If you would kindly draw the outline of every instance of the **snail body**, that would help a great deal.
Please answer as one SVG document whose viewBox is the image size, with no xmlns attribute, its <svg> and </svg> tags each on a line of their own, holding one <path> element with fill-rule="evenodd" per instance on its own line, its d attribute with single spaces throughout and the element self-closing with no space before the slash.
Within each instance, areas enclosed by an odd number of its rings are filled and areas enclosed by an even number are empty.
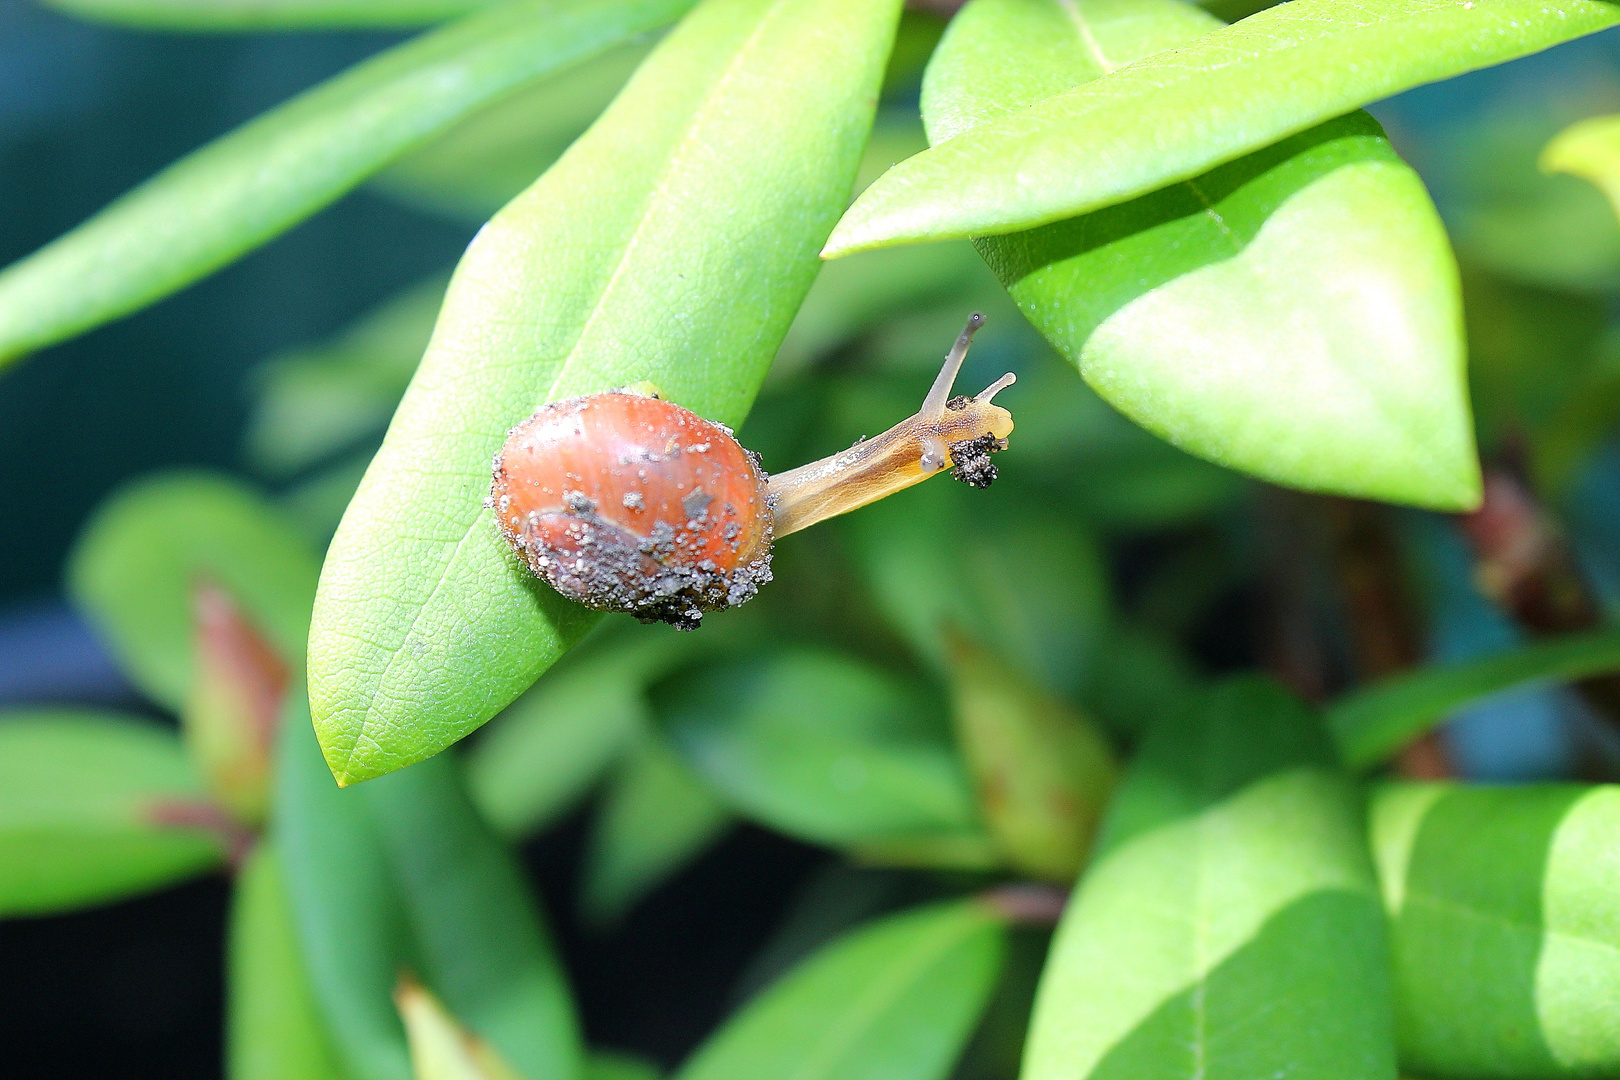
<svg viewBox="0 0 1620 1080">
<path fill-rule="evenodd" d="M 508 543 L 539 578 L 570 599 L 600 610 L 628 612 L 645 621 L 666 621 L 680 629 L 696 629 L 704 612 L 743 604 L 769 579 L 772 540 L 881 498 L 950 468 L 963 481 L 985 487 L 996 475 L 988 454 L 1005 448 L 1013 419 L 990 399 L 1014 379 L 1010 373 L 973 398 L 948 396 L 981 316 L 975 315 L 958 339 L 919 412 L 884 433 L 816 462 L 769 477 L 727 429 L 641 388 L 620 389 L 549 403 L 511 431 L 495 461 L 491 495 L 487 500 Z"/>
</svg>

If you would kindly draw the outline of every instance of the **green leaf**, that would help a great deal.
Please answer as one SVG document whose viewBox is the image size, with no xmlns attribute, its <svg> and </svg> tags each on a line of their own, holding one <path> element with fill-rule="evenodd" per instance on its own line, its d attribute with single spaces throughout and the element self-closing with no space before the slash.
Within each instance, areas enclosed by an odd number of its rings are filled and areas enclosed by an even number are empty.
<svg viewBox="0 0 1620 1080">
<path fill-rule="evenodd" d="M 316 722 L 333 771 L 343 783 L 366 779 L 431 755 L 482 723 L 523 692 L 595 619 L 542 586 L 508 551 L 482 502 L 489 489 L 489 463 L 508 429 L 544 402 L 649 379 L 686 408 L 734 426 L 741 421 L 816 269 L 815 249 L 841 208 L 873 114 L 875 94 L 899 10 L 895 0 L 705 0 L 650 56 L 615 103 L 562 160 L 481 230 L 455 274 L 432 344 L 329 550 L 311 636 L 311 690 Z"/>
<path fill-rule="evenodd" d="M 615 48 L 585 64 L 494 103 L 399 160 L 372 179 L 373 186 L 406 203 L 439 213 L 483 222 L 538 178 L 608 105 L 650 50 L 648 43 L 636 41 Z"/>
<path fill-rule="evenodd" d="M 852 658 L 806 650 L 786 652 L 771 658 L 700 666 L 666 682 L 655 700 L 679 749 L 695 769 L 740 812 L 784 832 L 816 842 L 843 845 L 917 836 L 980 837 L 969 784 L 943 730 L 944 709 L 914 687 Z"/>
<path fill-rule="evenodd" d="M 661 627 L 636 627 L 611 636 L 602 646 L 568 658 L 498 716 L 467 754 L 467 778 L 471 798 L 485 819 L 506 836 L 515 838 L 541 830 L 567 810 L 634 741 L 639 726 L 651 716 L 645 697 L 646 686 L 696 646 L 701 649 L 707 642 L 692 635 L 678 636 Z"/>
<path fill-rule="evenodd" d="M 1599 188 L 1609 200 L 1616 213 L 1620 215 L 1620 114 L 1585 118 L 1565 129 L 1547 144 L 1540 157 L 1541 171 L 1548 173 L 1566 173 L 1586 179 Z"/>
<path fill-rule="evenodd" d="M 309 719 L 305 694 L 294 688 L 280 725 L 271 834 L 280 855 L 299 942 L 321 1015 L 347 1069 L 357 1080 L 412 1080 L 406 1037 L 392 999 L 398 974 L 410 964 L 409 931 L 385 848 L 360 790 L 339 790 L 325 766 Z"/>
<path fill-rule="evenodd" d="M 226 1042 L 227 1072 L 230 1080 L 345 1080 L 346 1076 L 320 1015 L 303 960 L 279 857 L 269 841 L 258 844 L 238 874 L 230 921 L 227 964 L 228 989 Z"/>
<path fill-rule="evenodd" d="M 1611 1076 L 1620 1070 L 1620 1032 L 1613 1020 L 1620 1008 L 1620 862 L 1613 839 L 1620 824 L 1620 790 L 1612 786 L 1534 785 L 1501 788 L 1397 784 L 1376 791 L 1371 814 L 1373 838 L 1392 924 L 1397 1027 L 1402 1065 L 1425 1076 L 1477 1080 Z"/>
<path fill-rule="evenodd" d="M 222 587 L 291 667 L 301 665 L 319 563 L 307 542 L 254 491 L 229 477 L 199 472 L 177 472 L 145 477 L 114 494 L 97 509 L 68 559 L 67 586 L 75 602 L 113 652 L 132 681 L 152 700 L 176 712 L 183 707 L 194 678 L 193 589 L 200 580 Z"/>
<path fill-rule="evenodd" d="M 953 711 L 958 739 L 975 779 L 984 821 L 1010 864 L 1017 870 L 1068 885 L 1078 876 L 1115 778 L 1114 756 L 1108 742 L 1091 720 L 1014 670 L 993 653 L 964 636 L 953 644 L 951 668 Z"/>
<path fill-rule="evenodd" d="M 1017 231 L 1116 204 L 1200 173 L 1401 90 L 1512 59 L 1620 23 L 1620 9 L 1600 0 L 1575 0 L 1552 8 L 1538 0 L 1373 0 L 1348 6 L 1337 0 L 1292 0 L 1159 54 L 1127 64 L 1105 76 L 979 126 L 902 163 L 862 194 L 829 240 L 824 253 L 832 258 L 875 246 Z"/>
<path fill-rule="evenodd" d="M 0 917 L 60 911 L 135 895 L 196 876 L 220 865 L 224 855 L 219 834 L 205 827 L 221 818 L 208 802 L 201 780 L 174 733 L 130 716 L 80 709 L 20 708 L 0 711 Z"/>
<path fill-rule="evenodd" d="M 669 746 L 663 735 L 650 729 L 642 732 L 613 778 L 596 816 L 586 850 L 580 899 L 581 912 L 588 922 L 600 925 L 617 920 L 640 899 L 719 838 L 733 820 L 725 805 Z"/>
<path fill-rule="evenodd" d="M 607 1050 L 596 1050 L 589 1055 L 582 1076 L 584 1080 L 660 1080 L 661 1070 L 654 1064 L 638 1056 Z"/>
<path fill-rule="evenodd" d="M 513 0 L 382 53 L 287 102 L 175 163 L 74 230 L 0 273 L 0 364 L 144 307 L 223 266 L 321 209 L 398 156 L 508 92 L 676 16 L 691 0 Z"/>
<path fill-rule="evenodd" d="M 493 0 L 42 0 L 49 6 L 82 18 L 119 25 L 159 30 L 240 32 L 303 29 L 392 28 L 427 25 L 491 5 Z"/>
<path fill-rule="evenodd" d="M 417 946 L 421 975 L 462 1023 L 493 1046 L 503 1060 L 528 1080 L 573 1080 L 581 1054 L 571 995 L 538 908 L 515 858 L 479 817 L 464 792 L 457 761 L 447 756 L 421 763 L 361 789 L 390 857 Z"/>
<path fill-rule="evenodd" d="M 519 1076 L 488 1043 L 466 1030 L 431 993 L 411 979 L 403 979 L 395 999 L 409 1038 L 414 1080 L 519 1080 Z"/>
<path fill-rule="evenodd" d="M 1131 1077 L 1224 1078 L 1274 1076 L 1394 1080 L 1395 1071 L 1384 932 L 1355 791 L 1335 767 L 1331 745 L 1312 714 L 1275 684 L 1255 677 L 1228 681 L 1210 692 L 1197 709 L 1164 719 L 1150 731 L 1111 808 L 1095 860 L 1068 905 L 1043 976 L 1025 1056 L 1023 1080 Z"/>
<path fill-rule="evenodd" d="M 432 333 L 448 278 L 437 276 L 407 289 L 364 316 L 332 342 L 272 359 L 258 372 L 256 400 L 244 441 L 246 454 L 257 468 L 272 475 L 290 475 L 374 435 L 380 434 L 414 372 Z"/>
<path fill-rule="evenodd" d="M 1201 457 L 1290 486 L 1454 509 L 1476 505 L 1480 489 L 1466 392 L 1458 278 L 1443 228 L 1417 175 L 1396 156 L 1374 120 L 1353 113 L 1197 177 L 1127 203 L 1025 233 L 980 238 L 976 244 L 1028 318 L 1109 402 L 1152 432 Z M 1195 48 L 1216 21 L 1176 0 L 1088 0 L 1084 5 L 978 0 L 953 25 L 930 67 L 922 108 L 934 141 L 990 128 L 1011 109 L 1110 80 L 1107 72 L 1158 50 Z"/>
<path fill-rule="evenodd" d="M 924 907 L 876 921 L 827 945 L 753 1000 L 692 1056 L 676 1075 L 679 1080 L 758 1080 L 763 1077 L 790 1077 L 794 1080 L 944 1080 L 990 996 L 1004 951 L 1004 932 L 996 915 L 984 905 L 970 900 Z"/>
<path fill-rule="evenodd" d="M 1452 713 L 1491 694 L 1524 684 L 1575 680 L 1620 669 L 1620 631 L 1604 630 L 1541 641 L 1465 662 L 1421 668 L 1353 692 L 1334 702 L 1327 714 L 1327 724 L 1348 767 L 1366 769 L 1381 762 Z"/>
</svg>

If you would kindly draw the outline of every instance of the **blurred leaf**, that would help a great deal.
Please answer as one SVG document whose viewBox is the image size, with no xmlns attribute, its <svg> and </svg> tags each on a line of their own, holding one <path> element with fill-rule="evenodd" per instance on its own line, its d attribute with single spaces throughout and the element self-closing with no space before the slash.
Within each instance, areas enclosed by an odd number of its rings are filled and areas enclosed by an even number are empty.
<svg viewBox="0 0 1620 1080">
<path fill-rule="evenodd" d="M 258 469 L 273 475 L 290 475 L 382 431 L 410 379 L 431 335 L 448 279 L 437 276 L 405 290 L 366 315 L 331 342 L 272 359 L 259 371 L 255 406 L 245 438 L 245 452 Z"/>
<path fill-rule="evenodd" d="M 1457 276 L 1443 228 L 1417 175 L 1396 156 L 1374 120 L 1358 114 L 1340 118 L 1196 178 L 1110 209 L 1012 236 L 980 238 L 976 244 L 1031 321 L 1109 402 L 1153 432 L 1194 454 L 1286 485 L 1456 509 L 1478 502 L 1479 482 L 1466 397 Z M 955 21 L 930 66 L 922 105 L 932 140 L 974 138 L 1012 110 L 1109 82 L 1114 68 L 1175 45 L 1196 50 L 1217 21 L 1176 0 L 1094 0 L 1083 8 L 1018 0 L 977 0 Z M 1186 362 L 1193 340 L 1202 360 Z"/>
<path fill-rule="evenodd" d="M 1455 711 L 1499 691 L 1526 684 L 1575 680 L 1620 669 L 1620 630 L 1603 630 L 1544 640 L 1465 662 L 1421 668 L 1356 691 L 1335 701 L 1327 713 L 1327 723 L 1345 763 L 1353 769 L 1365 769 L 1378 764 Z"/>
<path fill-rule="evenodd" d="M 19 708 L 0 711 L 0 917 L 62 911 L 142 893 L 202 874 L 220 865 L 224 854 L 218 833 L 205 828 L 211 812 L 201 781 L 175 735 L 133 716 L 79 709 Z"/>
<path fill-rule="evenodd" d="M 544 829 L 573 804 L 632 743 L 639 724 L 651 717 L 645 696 L 647 684 L 702 643 L 660 627 L 635 627 L 614 635 L 582 656 L 568 658 L 498 716 L 466 756 L 470 796 L 484 818 L 505 836 L 516 838 Z"/>
<path fill-rule="evenodd" d="M 956 732 L 977 786 L 980 809 L 989 830 L 1008 862 L 1017 870 L 1066 885 L 1078 877 L 1115 778 L 1113 751 L 1090 719 L 1026 679 L 966 636 L 954 637 L 950 668 Z"/>
<path fill-rule="evenodd" d="M 944 1080 L 992 991 L 1003 954 L 1003 930 L 995 914 L 975 900 L 923 907 L 873 922 L 827 946 L 746 1005 L 676 1073 L 678 1080 L 759 1080 L 764 1077 L 791 1077 L 796 1080 Z"/>
<path fill-rule="evenodd" d="M 409 1080 L 412 1074 L 406 1036 L 391 998 L 399 972 L 410 964 L 408 928 L 388 858 L 361 791 L 339 790 L 323 762 L 300 687 L 293 690 L 279 728 L 272 835 L 280 855 L 295 926 L 316 1002 L 346 1068 L 358 1080 Z"/>
<path fill-rule="evenodd" d="M 123 488 L 98 507 L 70 554 L 66 583 L 75 602 L 114 653 L 126 674 L 150 699 L 174 711 L 181 711 L 195 679 L 193 593 L 199 581 L 207 581 L 226 591 L 291 668 L 301 665 L 319 563 L 308 545 L 255 491 L 225 476 L 199 472 L 176 472 L 151 475 Z"/>
<path fill-rule="evenodd" d="M 913 686 L 851 658 L 801 649 L 750 661 L 702 665 L 664 683 L 655 699 L 660 716 L 666 718 L 675 743 L 695 769 L 740 812 L 774 828 L 814 842 L 839 845 L 915 838 L 976 839 L 980 835 L 968 781 L 942 730 L 943 711 Z"/>
<path fill-rule="evenodd" d="M 1245 677 L 1211 690 L 1197 711 L 1167 717 L 1152 729 L 1117 793 L 1094 863 L 1068 905 L 1043 976 L 1025 1057 L 1024 1080 L 1058 1078 L 1299 1076 L 1394 1080 L 1395 1069 L 1383 930 L 1355 792 L 1335 768 L 1331 745 L 1314 718 L 1275 683 Z"/>
<path fill-rule="evenodd" d="M 482 502 L 489 489 L 489 463 L 508 429 L 542 402 L 646 379 L 699 414 L 736 425 L 745 413 L 817 266 L 814 251 L 841 206 L 871 120 L 877 84 L 899 11 L 898 0 L 705 0 L 650 56 L 615 103 L 561 161 L 482 229 L 456 272 L 432 344 L 330 548 L 311 636 L 311 689 L 316 721 L 335 776 L 345 783 L 376 776 L 433 754 L 488 719 L 521 693 L 595 620 L 592 614 L 541 586 L 507 549 Z"/>
<path fill-rule="evenodd" d="M 1620 215 L 1620 115 L 1589 117 L 1572 124 L 1548 143 L 1541 154 L 1539 163 L 1544 173 L 1568 173 L 1589 181 L 1600 189 L 1609 200 L 1616 213 Z"/>
<path fill-rule="evenodd" d="M 600 926 L 618 919 L 651 890 L 715 842 L 733 821 L 725 805 L 668 745 L 663 735 L 650 729 L 642 732 L 612 779 L 596 816 L 586 850 L 580 900 L 581 911 L 587 921 Z"/>
<path fill-rule="evenodd" d="M 444 755 L 360 788 L 391 861 L 414 937 L 421 976 L 472 1031 L 491 1044 L 516 1073 L 531 1080 L 574 1080 L 582 1056 L 571 996 L 538 906 L 514 857 L 479 818 L 463 789 L 457 761 Z"/>
<path fill-rule="evenodd" d="M 163 30 L 236 32 L 299 29 L 394 28 L 429 24 L 492 5 L 493 0 L 43 0 L 47 5 L 81 18 L 146 29 Z"/>
<path fill-rule="evenodd" d="M 275 727 L 291 677 L 286 664 L 244 615 L 227 592 L 204 580 L 197 583 L 192 593 L 196 627 L 194 659 L 196 674 L 181 717 L 185 745 L 206 778 L 213 797 L 242 825 L 255 829 L 262 824 L 269 810 L 271 761 L 274 750 Z"/>
<path fill-rule="evenodd" d="M 278 107 L 175 163 L 74 230 L 0 273 L 0 364 L 139 309 L 226 265 L 333 201 L 391 160 L 508 92 L 676 16 L 691 0 L 513 0 L 379 54 Z"/>
<path fill-rule="evenodd" d="M 638 1056 L 607 1050 L 595 1050 L 587 1058 L 581 1080 L 660 1080 L 661 1070 L 654 1064 Z"/>
<path fill-rule="evenodd" d="M 1611 786 L 1533 785 L 1500 788 L 1402 784 L 1383 787 L 1374 796 L 1371 821 L 1392 927 L 1398 1034 L 1402 1066 L 1426 1076 L 1475 1080 L 1609 1076 L 1620 1070 L 1620 1030 L 1613 1021 L 1620 1009 L 1620 858 L 1613 840 L 1620 825 L 1620 789 Z"/>
<path fill-rule="evenodd" d="M 409 1039 L 414 1080 L 519 1080 L 519 1074 L 506 1065 L 494 1048 L 465 1030 L 434 996 L 413 980 L 404 979 L 396 992 L 396 1002 Z"/>
<path fill-rule="evenodd" d="M 278 501 L 278 508 L 306 540 L 323 550 L 329 542 L 372 457 L 372 450 L 365 450 L 337 461 L 283 492 Z"/>
<path fill-rule="evenodd" d="M 301 953 L 279 858 L 269 842 L 260 842 L 238 874 L 231 915 L 228 946 L 227 1073 L 231 1080 L 343 1080 L 347 1077 L 321 1019 Z"/>
<path fill-rule="evenodd" d="M 404 157 L 373 178 L 374 186 L 410 205 L 483 222 L 535 181 L 604 110 L 650 50 L 649 44 L 638 41 L 616 47 L 593 60 L 488 106 Z"/>
<path fill-rule="evenodd" d="M 1292 0 L 1165 53 L 1135 61 L 1106 76 L 981 125 L 908 160 L 863 192 L 825 246 L 829 258 L 892 244 L 1018 231 L 1119 203 L 1214 167 L 1401 90 L 1525 55 L 1620 22 L 1620 15 L 1610 3 L 1576 0 L 1553 10 L 1536 0 L 1372 0 L 1347 8 L 1336 0 Z"/>
<path fill-rule="evenodd" d="M 982 493 L 959 485 L 928 484 L 863 509 L 843 524 L 854 556 L 880 609 L 913 648 L 943 675 L 951 669 L 944 633 L 946 621 L 970 629 L 1054 690 L 1071 693 L 1082 681 L 1093 651 L 1108 626 L 1110 605 L 1106 567 L 1095 539 L 1084 528 L 1017 497 L 1004 499 L 996 487 Z"/>
</svg>

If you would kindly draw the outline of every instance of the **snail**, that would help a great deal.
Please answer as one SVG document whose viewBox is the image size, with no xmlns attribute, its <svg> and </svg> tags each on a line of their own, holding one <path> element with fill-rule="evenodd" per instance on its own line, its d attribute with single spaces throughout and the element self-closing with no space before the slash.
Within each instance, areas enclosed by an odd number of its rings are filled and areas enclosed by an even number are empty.
<svg viewBox="0 0 1620 1080">
<path fill-rule="evenodd" d="M 665 621 L 680 629 L 696 629 L 704 612 L 742 604 L 769 580 L 773 540 L 885 497 L 950 467 L 958 480 L 986 487 L 997 474 L 989 455 L 1006 447 L 1012 416 L 991 399 L 1015 379 L 1009 372 L 975 397 L 949 396 L 982 315 L 975 313 L 957 339 L 918 413 L 882 433 L 817 462 L 767 477 L 756 454 L 741 447 L 729 429 L 665 400 L 647 384 L 548 403 L 511 431 L 494 462 L 490 507 L 506 540 L 536 575 L 565 597 L 600 610 L 628 612 L 646 622 Z"/>
</svg>

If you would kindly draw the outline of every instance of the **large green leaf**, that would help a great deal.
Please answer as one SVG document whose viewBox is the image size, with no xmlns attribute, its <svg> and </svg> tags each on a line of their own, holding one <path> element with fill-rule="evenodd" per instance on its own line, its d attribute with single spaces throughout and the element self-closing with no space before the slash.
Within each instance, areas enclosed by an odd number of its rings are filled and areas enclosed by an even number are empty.
<svg viewBox="0 0 1620 1080">
<path fill-rule="evenodd" d="M 148 29 L 195 31 L 264 31 L 268 30 L 408 27 L 429 24 L 490 5 L 495 0 L 42 0 L 51 7 L 87 19 Z"/>
<path fill-rule="evenodd" d="M 116 493 L 100 507 L 82 533 L 70 557 L 66 583 L 75 602 L 109 646 L 132 681 L 153 700 L 177 712 L 184 704 L 194 676 L 194 588 L 201 580 L 221 587 L 291 666 L 301 664 L 318 565 L 309 544 L 253 490 L 228 477 L 198 472 L 179 472 L 146 477 Z"/>
<path fill-rule="evenodd" d="M 230 1080 L 344 1080 L 346 1076 L 316 1004 L 299 943 L 279 857 L 270 842 L 259 843 L 238 874 L 230 921 L 227 966 L 227 1073 Z"/>
<path fill-rule="evenodd" d="M 673 19 L 691 0 L 513 0 L 378 55 L 295 98 L 188 156 L 116 201 L 81 226 L 0 273 L 0 364 L 138 309 L 227 264 L 325 206 L 400 155 L 490 102 L 544 74 L 577 62 L 629 36 Z"/>
<path fill-rule="evenodd" d="M 994 912 L 972 900 L 921 908 L 874 922 L 829 944 L 754 999 L 693 1055 L 676 1075 L 678 1080 L 875 1080 L 942 1080 L 949 1072 L 992 991 L 1004 949 L 1003 930 Z"/>
<path fill-rule="evenodd" d="M 1109 402 L 1153 432 L 1209 460 L 1292 486 L 1456 509 L 1476 504 L 1480 490 L 1465 383 L 1458 279 L 1443 229 L 1419 179 L 1394 153 L 1375 121 L 1360 112 L 1330 122 L 1197 177 L 1120 205 L 1024 233 L 979 238 L 977 245 L 1027 316 Z M 992 125 L 1008 112 L 1108 78 L 1108 72 L 1152 53 L 1197 41 L 1219 22 L 1176 0 L 976 0 L 957 18 L 930 66 L 922 105 L 935 143 Z"/>
<path fill-rule="evenodd" d="M 324 764 L 300 686 L 291 695 L 280 726 L 272 832 L 281 859 L 298 938 L 320 1014 L 348 1071 L 359 1080 L 412 1080 L 406 1036 L 391 998 L 398 976 L 411 962 L 407 918 L 399 899 L 388 857 L 361 790 L 340 791 Z"/>
<path fill-rule="evenodd" d="M 1189 713 L 1164 719 L 1150 731 L 1109 812 L 1099 853 L 1065 912 L 1040 986 L 1025 1059 L 1024 1080 L 1146 1077 L 1215 1080 L 1272 1076 L 1392 1080 L 1395 1075 L 1384 930 L 1355 793 L 1335 766 L 1331 745 L 1312 714 L 1277 686 L 1257 677 L 1222 683 Z"/>
<path fill-rule="evenodd" d="M 22 708 L 0 712 L 0 917 L 64 910 L 152 890 L 218 867 L 225 855 L 219 834 L 204 826 L 223 817 L 208 804 L 202 782 L 175 735 L 148 722 L 119 714 L 73 709 Z"/>
<path fill-rule="evenodd" d="M 581 1054 L 570 992 L 535 902 L 514 857 L 481 820 L 463 790 L 457 761 L 446 756 L 421 763 L 361 789 L 390 857 L 415 940 L 419 974 L 461 1022 L 492 1045 L 504 1061 L 528 1080 L 574 1080 Z"/>
<path fill-rule="evenodd" d="M 722 422 L 739 424 L 816 269 L 815 251 L 845 199 L 866 134 L 899 6 L 896 0 L 705 0 L 652 54 L 607 112 L 560 162 L 481 230 L 456 272 L 431 346 L 328 552 L 311 638 L 311 691 L 316 721 L 332 769 L 343 783 L 369 778 L 433 754 L 492 716 L 531 684 L 593 621 L 591 614 L 543 587 L 508 551 L 482 502 L 489 488 L 489 463 L 508 429 L 543 402 L 650 378 L 678 403 Z"/>
<path fill-rule="evenodd" d="M 602 924 L 620 917 L 639 899 L 720 837 L 733 819 L 726 806 L 669 745 L 661 732 L 650 729 L 643 731 L 613 777 L 594 822 L 586 850 L 580 898 L 581 913 L 592 923 Z"/>
<path fill-rule="evenodd" d="M 1327 714 L 1327 724 L 1347 765 L 1358 770 L 1376 765 L 1453 712 L 1498 691 L 1528 683 L 1573 680 L 1620 669 L 1620 631 L 1604 630 L 1543 641 L 1465 662 L 1422 668 L 1361 689 L 1334 702 Z"/>
<path fill-rule="evenodd" d="M 1620 789 L 1610 786 L 1454 787 L 1434 784 L 1394 784 L 1376 792 L 1371 815 L 1375 851 L 1392 924 L 1397 1027 L 1402 1065 L 1423 1076 L 1461 1080 L 1527 1080 L 1614 1076 L 1620 1068 L 1620 858 L 1614 840 L 1620 825 Z"/>
<path fill-rule="evenodd" d="M 828 258 L 883 245 L 1018 231 L 1112 205 L 1187 178 L 1401 90 L 1522 56 L 1620 22 L 1620 8 L 1601 0 L 1571 0 L 1553 7 L 1539 0 L 1382 0 L 1292 0 L 1168 51 L 1127 64 L 1099 79 L 995 119 L 901 163 L 861 195 L 827 243 Z"/>
<path fill-rule="evenodd" d="M 409 288 L 361 318 L 334 341 L 271 359 L 258 373 L 255 405 L 244 440 L 246 453 L 257 467 L 271 474 L 292 474 L 370 437 L 379 436 L 410 379 L 430 337 L 448 279 L 438 275 Z"/>
<path fill-rule="evenodd" d="M 482 222 L 533 183 L 604 110 L 649 51 L 647 42 L 633 41 L 606 52 L 602 56 L 492 104 L 391 165 L 372 180 L 373 186 L 400 200 L 433 211 Z"/>
<path fill-rule="evenodd" d="M 740 812 L 785 832 L 821 843 L 851 845 L 916 836 L 947 836 L 982 841 L 968 781 L 943 729 L 944 709 L 914 687 L 857 660 L 829 653 L 796 650 L 765 659 L 698 666 L 661 686 L 656 700 L 677 745 L 695 769 Z"/>
</svg>

